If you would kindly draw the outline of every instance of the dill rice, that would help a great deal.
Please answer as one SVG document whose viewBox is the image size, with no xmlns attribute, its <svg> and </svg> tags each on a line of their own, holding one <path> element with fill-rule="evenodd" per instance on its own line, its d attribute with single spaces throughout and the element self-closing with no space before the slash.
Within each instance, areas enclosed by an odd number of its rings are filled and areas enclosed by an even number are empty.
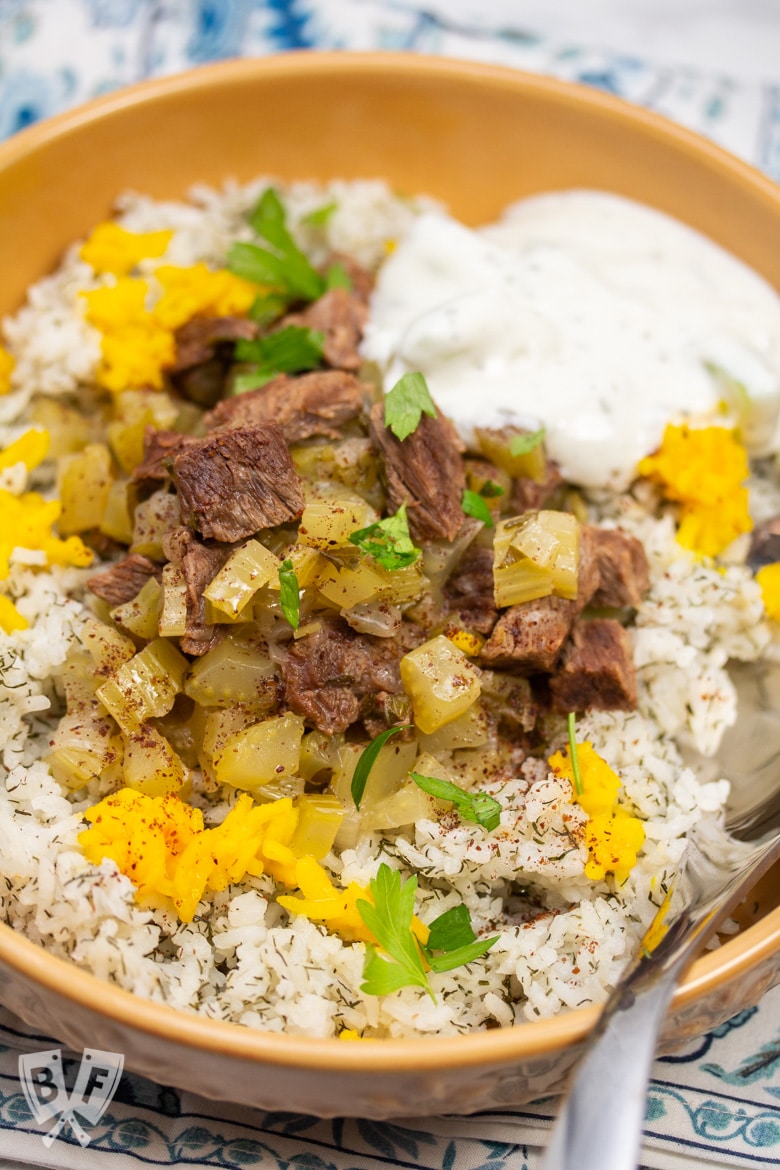
<svg viewBox="0 0 780 1170">
<path fill-rule="evenodd" d="M 69 249 L 58 271 L 36 284 L 23 307 L 3 324 L 0 376 L 0 487 L 29 518 L 29 547 L 0 529 L 0 735 L 4 782 L 0 787 L 3 921 L 45 949 L 141 996 L 257 1029 L 348 1039 L 456 1034 L 546 1017 L 605 998 L 672 885 L 692 825 L 710 824 L 715 833 L 728 792 L 725 780 L 702 782 L 684 765 L 676 742 L 682 738 L 709 754 L 737 712 L 725 661 L 757 659 L 771 642 L 760 586 L 742 563 L 716 563 L 678 543 L 675 508 L 687 508 L 685 532 L 717 532 L 671 463 L 688 436 L 673 435 L 635 493 L 586 501 L 593 523 L 620 528 L 643 542 L 651 585 L 629 629 L 639 691 L 635 711 L 594 711 L 553 720 L 548 751 L 527 757 L 515 771 L 471 786 L 501 808 L 498 828 L 418 790 L 403 799 L 428 801 L 429 815 L 396 827 L 372 830 L 316 855 L 302 851 L 307 829 L 285 763 L 273 803 L 190 768 L 182 790 L 141 777 L 136 792 L 124 786 L 119 732 L 104 711 L 92 730 L 105 746 L 105 767 L 65 785 L 47 764 L 55 729 L 73 767 L 79 767 L 78 670 L 95 624 L 86 533 L 58 511 L 57 459 L 96 443 L 97 429 L 73 403 L 96 408 L 103 394 L 133 394 L 136 381 L 158 384 L 160 363 L 172 360 L 175 330 L 194 315 L 245 313 L 258 295 L 242 275 L 215 276 L 231 246 L 249 239 L 245 218 L 269 185 L 197 189 L 188 204 L 122 196 L 115 223 Z M 282 193 L 291 234 L 315 266 L 337 253 L 374 269 L 430 201 L 397 198 L 379 181 L 293 185 Z M 358 907 L 372 889 L 403 899 L 382 866 L 418 883 L 402 958 L 418 980 L 374 995 L 363 991 L 372 936 Z M 294 645 L 308 635 L 303 604 L 310 559 L 282 560 L 267 578 L 285 591 L 276 616 Z M 464 919 L 476 940 L 497 939 L 473 959 L 446 970 L 447 947 L 425 950 L 431 924 Z M 148 427 L 175 429 L 164 393 L 139 409 L 123 437 L 126 477 Z M 392 572 L 406 573 L 415 552 L 405 513 L 379 533 Z M 118 677 L 110 655 L 139 652 L 111 635 L 93 653 L 101 684 Z M 483 643 L 478 635 L 456 630 L 447 647 L 468 666 Z M 477 512 L 503 507 L 501 489 L 488 480 Z M 167 618 L 177 630 L 175 573 L 167 573 Z M 298 716 L 280 712 L 280 761 Z M 434 771 L 435 751 L 426 749 L 412 764 L 423 777 Z M 780 492 L 763 484 L 764 514 L 780 511 Z M 746 524 L 742 495 L 728 521 L 735 532 Z M 52 435 L 53 452 L 29 437 L 31 426 Z M 383 753 L 404 751 L 404 737 L 396 734 L 380 747 Z M 741 493 L 746 469 L 735 459 L 731 485 Z M 388 954 L 371 973 L 384 987 Z M 765 572 L 776 616 L 778 582 Z M 166 751 L 160 732 L 142 750 Z M 157 279 L 162 290 L 155 310 L 148 296 Z M 449 949 L 473 945 L 455 931 Z M 369 793 L 377 762 L 360 781 Z M 312 746 L 309 778 L 321 772 Z M 360 537 L 372 525 L 355 522 Z"/>
</svg>

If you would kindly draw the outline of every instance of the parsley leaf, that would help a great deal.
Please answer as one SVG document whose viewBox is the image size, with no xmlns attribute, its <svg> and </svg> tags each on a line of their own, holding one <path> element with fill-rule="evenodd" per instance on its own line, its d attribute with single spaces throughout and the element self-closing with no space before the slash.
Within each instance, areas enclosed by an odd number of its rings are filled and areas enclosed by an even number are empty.
<svg viewBox="0 0 780 1170">
<path fill-rule="evenodd" d="M 465 488 L 462 499 L 462 509 L 465 514 L 473 517 L 483 522 L 487 528 L 492 528 L 494 525 L 492 514 L 482 494 L 473 491 Z"/>
<path fill-rule="evenodd" d="M 421 948 L 412 930 L 417 879 L 414 875 L 403 884 L 400 874 L 382 862 L 375 879 L 369 882 L 374 905 L 363 899 L 357 900 L 357 908 L 363 921 L 389 958 L 383 958 L 372 944 L 367 945 L 361 989 L 365 994 L 384 995 L 409 985 L 423 987 L 435 1001 L 435 996 L 429 985 L 425 964 L 435 971 L 446 971 L 472 961 L 488 951 L 498 940 L 498 936 L 478 941 L 472 928 L 467 908 L 460 904 L 441 915 L 430 924 L 427 946 Z"/>
<path fill-rule="evenodd" d="M 249 317 L 263 327 L 267 327 L 284 314 L 289 304 L 289 299 L 278 293 L 269 292 L 258 296 L 249 309 Z"/>
<path fill-rule="evenodd" d="M 434 998 L 428 982 L 420 949 L 412 930 L 417 879 L 415 875 L 403 882 L 400 874 L 382 862 L 375 878 L 369 882 L 373 903 L 358 898 L 356 905 L 363 921 L 392 961 L 381 958 L 373 947 L 368 948 L 363 974 L 364 980 L 360 990 L 367 994 L 386 994 L 390 991 L 409 985 L 421 986 Z"/>
<path fill-rule="evenodd" d="M 278 571 L 280 586 L 280 602 L 285 618 L 293 629 L 298 629 L 300 618 L 300 591 L 296 574 L 294 570 L 292 561 L 288 558 L 282 562 Z"/>
<path fill-rule="evenodd" d="M 338 207 L 338 202 L 333 200 L 313 210 L 302 217 L 301 223 L 310 227 L 325 227 Z"/>
<path fill-rule="evenodd" d="M 431 969 L 436 972 L 447 971 L 459 966 L 467 964 L 484 954 L 498 941 L 498 935 L 485 939 L 477 939 L 468 945 L 448 951 L 436 956 L 430 956 L 426 955 Z"/>
<path fill-rule="evenodd" d="M 467 907 L 460 903 L 439 916 L 429 924 L 429 936 L 425 951 L 451 950 L 471 943 L 477 938 L 471 926 L 470 916 Z"/>
<path fill-rule="evenodd" d="M 406 504 L 402 504 L 395 514 L 350 534 L 349 541 L 374 558 L 381 567 L 392 570 L 408 566 L 418 559 L 420 551 L 413 543 L 410 537 L 406 512 Z"/>
<path fill-rule="evenodd" d="M 534 432 L 515 435 L 510 441 L 509 445 L 510 455 L 517 456 L 527 454 L 536 449 L 544 441 L 546 434 L 546 429 L 543 427 Z"/>
<path fill-rule="evenodd" d="M 488 480 L 481 488 L 479 493 L 484 499 L 496 498 L 505 494 L 505 490 L 503 487 L 491 480 Z"/>
<path fill-rule="evenodd" d="M 401 442 L 416 430 L 423 413 L 436 418 L 436 410 L 425 379 L 421 372 L 404 374 L 385 397 L 384 410 L 384 423 Z"/>
<path fill-rule="evenodd" d="M 355 807 L 359 809 L 364 793 L 369 774 L 378 756 L 381 749 L 390 737 L 399 732 L 401 728 L 397 726 L 387 729 L 379 734 L 375 738 L 365 749 L 358 760 L 351 783 L 351 792 Z"/>
<path fill-rule="evenodd" d="M 267 188 L 249 217 L 249 222 L 266 246 L 251 243 L 235 242 L 227 252 L 227 267 L 233 273 L 257 284 L 269 286 L 273 290 L 284 295 L 288 301 L 301 300 L 312 301 L 321 296 L 325 288 L 325 282 L 293 240 L 286 226 L 284 208 L 274 188 Z"/>
<path fill-rule="evenodd" d="M 329 290 L 339 287 L 351 291 L 353 287 L 353 281 L 344 265 L 338 261 L 329 266 L 325 274 L 325 279 L 326 289 Z"/>
<path fill-rule="evenodd" d="M 409 772 L 410 777 L 423 791 L 437 798 L 447 800 L 453 803 L 462 819 L 471 822 L 480 824 L 490 832 L 499 826 L 502 809 L 500 803 L 488 794 L 482 792 L 472 793 L 466 792 L 452 782 L 432 777 L 426 777 L 414 772 Z"/>
<path fill-rule="evenodd" d="M 265 337 L 254 340 L 240 340 L 236 343 L 235 356 L 238 361 L 255 363 L 254 369 L 235 378 L 234 393 L 242 393 L 262 385 L 280 373 L 298 373 L 316 368 L 322 359 L 324 342 L 324 333 L 303 327 L 289 326 Z"/>
<path fill-rule="evenodd" d="M 569 745 L 570 759 L 574 783 L 574 788 L 577 795 L 581 795 L 583 791 L 576 740 L 576 717 L 574 712 L 570 712 L 567 717 L 567 721 Z"/>
<path fill-rule="evenodd" d="M 472 961 L 488 951 L 498 940 L 498 935 L 487 939 L 478 940 L 472 927 L 469 912 L 465 905 L 461 904 L 453 907 L 438 917 L 430 924 L 428 942 L 423 949 L 427 960 L 432 970 L 439 972 L 449 970 Z M 434 951 L 442 951 L 447 953 L 434 956 Z"/>
</svg>

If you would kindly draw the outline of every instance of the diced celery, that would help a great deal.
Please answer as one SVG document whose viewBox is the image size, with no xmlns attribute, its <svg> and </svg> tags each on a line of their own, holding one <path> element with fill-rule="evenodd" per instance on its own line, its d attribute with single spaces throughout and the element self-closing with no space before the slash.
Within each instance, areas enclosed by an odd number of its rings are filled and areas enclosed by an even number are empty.
<svg viewBox="0 0 780 1170">
<path fill-rule="evenodd" d="M 362 498 L 344 489 L 344 495 L 333 498 L 317 496 L 308 499 L 300 520 L 298 532 L 298 542 L 326 552 L 346 546 L 350 548 L 349 537 L 353 532 L 373 524 L 378 518 L 377 512 Z"/>
<path fill-rule="evenodd" d="M 203 707 L 224 706 L 241 703 L 259 712 L 270 712 L 276 706 L 277 698 L 275 667 L 265 651 L 230 634 L 192 665 L 184 681 L 184 692 Z"/>
<path fill-rule="evenodd" d="M 160 796 L 180 790 L 187 776 L 187 771 L 183 763 L 165 737 L 154 727 L 147 724 L 132 732 L 126 733 L 123 769 L 124 782 L 126 786 L 151 796 Z"/>
<path fill-rule="evenodd" d="M 163 567 L 162 580 L 162 603 L 159 619 L 159 635 L 165 637 L 181 637 L 187 630 L 187 587 L 185 578 L 181 568 L 173 563 L 168 563 Z"/>
<path fill-rule="evenodd" d="M 178 496 L 163 490 L 156 491 L 146 500 L 139 503 L 136 507 L 133 519 L 133 533 L 131 551 L 144 555 L 154 560 L 164 560 L 162 540 L 166 533 L 181 524 L 181 510 Z"/>
<path fill-rule="evenodd" d="M 361 804 L 361 812 L 367 812 L 387 797 L 395 793 L 415 764 L 418 748 L 415 740 L 404 741 L 393 736 L 380 750 L 370 772 Z M 345 743 L 340 753 L 339 765 L 330 781 L 330 788 L 349 812 L 354 807 L 351 790 L 355 768 L 367 744 Z"/>
<path fill-rule="evenodd" d="M 305 794 L 298 797 L 296 804 L 299 815 L 298 822 L 290 846 L 297 857 L 309 855 L 320 861 L 332 848 L 337 833 L 345 814 L 345 809 L 336 796 L 325 794 Z"/>
<path fill-rule="evenodd" d="M 112 480 L 110 452 L 104 444 L 88 444 L 79 454 L 68 457 L 63 463 L 59 483 L 59 495 L 62 509 L 58 524 L 60 533 L 65 536 L 100 527 L 105 511 Z"/>
<path fill-rule="evenodd" d="M 158 636 L 159 617 L 162 604 L 162 587 L 155 577 L 149 577 L 135 598 L 114 608 L 110 613 L 114 621 L 135 636 L 149 642 Z"/>
<path fill-rule="evenodd" d="M 214 772 L 218 781 L 252 792 L 269 782 L 297 773 L 300 755 L 300 748 L 304 725 L 303 718 L 290 713 L 255 724 L 231 737 L 213 759 Z"/>
<path fill-rule="evenodd" d="M 376 597 L 381 591 L 386 590 L 387 586 L 383 576 L 370 565 L 367 560 L 361 560 L 354 569 L 345 566 L 339 567 L 331 563 L 318 584 L 318 592 L 329 602 L 338 609 L 347 609 Z"/>
<path fill-rule="evenodd" d="M 521 430 L 514 428 L 499 430 L 476 428 L 475 435 L 480 452 L 491 462 L 512 477 L 529 477 L 539 482 L 544 482 L 547 469 L 547 460 L 543 441 L 539 442 L 529 451 L 523 454 L 513 455 L 511 451 L 511 440 L 523 434 Z"/>
<path fill-rule="evenodd" d="M 124 663 L 131 659 L 136 652 L 136 648 L 132 640 L 113 627 L 93 618 L 88 618 L 79 637 L 90 654 L 95 665 L 96 673 L 103 675 L 115 672 Z"/>
<path fill-rule="evenodd" d="M 79 409 L 53 398 L 40 397 L 33 400 L 30 410 L 30 418 L 32 422 L 48 431 L 50 438 L 49 459 L 58 460 L 64 456 L 83 451 L 90 438 L 90 420 L 93 416 L 80 401 Z"/>
<path fill-rule="evenodd" d="M 133 732 L 150 719 L 167 714 L 173 706 L 177 694 L 181 692 L 183 678 L 188 662 L 170 641 L 158 637 L 118 669 L 96 692 L 100 701 L 124 731 Z"/>
<path fill-rule="evenodd" d="M 110 768 L 122 762 L 123 744 L 114 724 L 106 717 L 96 702 L 92 706 L 80 705 L 78 709 L 63 716 L 50 741 L 51 751 L 46 760 L 55 779 L 66 787 L 76 790 L 92 780 L 107 775 Z"/>
<path fill-rule="evenodd" d="M 234 551 L 204 591 L 204 596 L 218 610 L 235 617 L 254 596 L 259 588 L 269 583 L 278 573 L 280 560 L 257 540 L 250 540 L 240 548 Z"/>
<path fill-rule="evenodd" d="M 305 781 L 299 776 L 288 776 L 267 783 L 253 792 L 253 798 L 258 803 L 270 803 L 282 799 L 299 797 L 304 793 Z"/>
<path fill-rule="evenodd" d="M 160 429 L 172 428 L 176 423 L 179 410 L 165 392 L 140 390 L 127 390 L 115 396 L 114 405 L 115 419 L 108 424 L 107 431 L 109 443 L 117 461 L 124 471 L 129 472 L 143 460 L 145 431 L 148 426 Z"/>
<path fill-rule="evenodd" d="M 488 742 L 490 730 L 488 718 L 479 703 L 475 703 L 461 715 L 431 734 L 418 733 L 420 750 L 435 756 L 442 752 L 448 752 L 463 748 L 481 747 Z"/>
<path fill-rule="evenodd" d="M 102 519 L 100 525 L 100 531 L 112 538 L 124 544 L 130 544 L 132 540 L 133 527 L 129 512 L 127 496 L 127 480 L 116 480 L 110 486 Z"/>
<path fill-rule="evenodd" d="M 580 524 L 573 514 L 547 510 L 512 518 L 498 523 L 494 538 L 494 597 L 499 607 L 517 604 L 552 594 L 570 599 L 577 598 Z"/>
<path fill-rule="evenodd" d="M 405 691 L 412 701 L 415 723 L 424 734 L 430 734 L 464 713 L 478 698 L 481 687 L 479 670 L 443 634 L 429 640 L 402 658 L 400 664 L 401 676 Z"/>
<path fill-rule="evenodd" d="M 316 729 L 306 733 L 302 739 L 299 773 L 306 781 L 312 780 L 318 773 L 338 767 L 340 760 L 340 752 L 344 744 L 344 739 L 342 734 L 328 735 Z"/>
<path fill-rule="evenodd" d="M 386 830 L 414 824 L 423 819 L 436 819 L 438 814 L 437 806 L 441 804 L 441 811 L 445 810 L 446 806 L 425 793 L 411 780 L 406 780 L 398 791 L 381 801 L 376 807 L 366 811 L 364 822 L 365 827 L 376 830 Z"/>
</svg>

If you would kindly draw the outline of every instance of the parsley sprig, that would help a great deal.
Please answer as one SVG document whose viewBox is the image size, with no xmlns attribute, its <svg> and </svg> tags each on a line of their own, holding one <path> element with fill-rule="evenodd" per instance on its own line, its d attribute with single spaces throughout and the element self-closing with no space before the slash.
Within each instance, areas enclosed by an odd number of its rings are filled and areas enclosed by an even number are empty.
<svg viewBox="0 0 780 1170">
<path fill-rule="evenodd" d="M 428 943 L 423 947 L 418 941 L 412 928 L 417 880 L 416 874 L 404 882 L 399 873 L 383 863 L 369 885 L 373 903 L 361 898 L 356 902 L 362 919 L 387 957 L 383 957 L 374 945 L 368 943 L 361 988 L 365 994 L 384 995 L 406 986 L 420 986 L 435 1000 L 435 996 L 430 986 L 426 968 L 439 972 L 449 970 L 478 958 L 493 946 L 499 936 L 477 941 L 465 906 L 454 907 L 430 923 Z"/>
<path fill-rule="evenodd" d="M 321 362 L 325 338 L 322 332 L 298 326 L 289 326 L 267 336 L 253 340 L 238 340 L 235 350 L 236 360 L 253 364 L 253 368 L 235 379 L 233 392 L 238 394 L 260 387 L 278 375 L 285 373 L 299 373 L 317 368 Z"/>
<path fill-rule="evenodd" d="M 490 832 L 499 826 L 502 808 L 501 803 L 485 792 L 470 793 L 465 791 L 452 782 L 432 777 L 423 776 L 415 772 L 409 772 L 410 777 L 423 791 L 436 798 L 450 801 L 456 808 L 462 820 L 480 824 Z"/>
<path fill-rule="evenodd" d="M 543 427 L 538 430 L 530 433 L 517 434 L 510 440 L 509 448 L 511 456 L 518 456 L 527 454 L 534 450 L 541 445 L 546 436 L 546 429 Z"/>
<path fill-rule="evenodd" d="M 402 568 L 414 563 L 420 555 L 420 550 L 413 544 L 409 531 L 405 502 L 395 514 L 350 534 L 349 541 L 374 558 L 381 567 L 390 570 Z"/>
<path fill-rule="evenodd" d="M 358 760 L 351 783 L 351 794 L 356 808 L 359 809 L 363 797 L 370 772 L 373 767 L 384 744 L 394 735 L 403 730 L 398 725 L 387 729 L 378 734 L 364 750 Z"/>
<path fill-rule="evenodd" d="M 581 795 L 583 790 L 579 762 L 576 738 L 576 717 L 574 712 L 570 712 L 567 717 L 567 722 L 570 758 L 574 783 L 574 788 L 577 795 Z"/>
<path fill-rule="evenodd" d="M 299 300 L 311 301 L 320 297 L 325 291 L 325 280 L 313 267 L 308 259 L 295 243 L 286 225 L 284 207 L 275 188 L 267 188 L 249 216 L 249 222 L 263 242 L 262 244 L 238 242 L 233 244 L 227 253 L 227 266 L 231 272 L 249 281 L 265 286 L 276 293 L 282 301 L 289 303 Z"/>
<path fill-rule="evenodd" d="M 494 527 L 493 517 L 491 511 L 484 498 L 481 494 L 470 489 L 465 489 L 462 498 L 462 509 L 465 514 L 481 521 L 489 528 Z"/>
<path fill-rule="evenodd" d="M 387 394 L 384 401 L 384 423 L 401 442 L 415 431 L 421 420 L 423 414 L 436 418 L 436 408 L 431 397 L 426 381 L 422 373 L 405 373 Z"/>
<path fill-rule="evenodd" d="M 298 580 L 291 559 L 287 558 L 281 564 L 278 571 L 280 586 L 280 603 L 284 616 L 293 629 L 298 629 L 300 620 L 300 592 Z"/>
</svg>

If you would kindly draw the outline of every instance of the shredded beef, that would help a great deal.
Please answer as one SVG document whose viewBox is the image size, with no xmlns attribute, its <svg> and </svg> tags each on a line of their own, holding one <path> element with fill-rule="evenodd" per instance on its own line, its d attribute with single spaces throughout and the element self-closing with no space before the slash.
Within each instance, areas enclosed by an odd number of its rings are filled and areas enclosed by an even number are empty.
<svg viewBox="0 0 780 1170">
<path fill-rule="evenodd" d="M 548 596 L 511 607 L 501 615 L 481 653 L 481 660 L 491 666 L 509 668 L 525 674 L 551 671 L 569 634 L 577 613 L 577 602 L 552 596 Z"/>
<path fill-rule="evenodd" d="M 167 372 L 172 384 L 181 395 L 202 406 L 212 406 L 223 396 L 228 371 L 233 360 L 235 341 L 250 340 L 257 336 L 257 325 L 249 319 L 240 317 L 212 317 L 196 316 L 179 328 L 175 334 L 176 353 L 174 362 Z"/>
<path fill-rule="evenodd" d="M 90 577 L 87 582 L 87 587 L 97 596 L 108 602 L 113 607 L 132 600 L 151 577 L 160 578 L 160 567 L 147 557 L 137 554 L 129 554 L 122 560 L 108 568 Z"/>
<path fill-rule="evenodd" d="M 324 266 L 325 271 L 334 265 L 340 265 L 346 272 L 352 286 L 348 291 L 361 302 L 368 304 L 375 283 L 373 275 L 353 258 L 345 254 L 335 251 L 330 253 Z"/>
<path fill-rule="evenodd" d="M 187 447 L 199 442 L 195 437 L 170 430 L 159 430 L 147 425 L 145 432 L 143 461 L 133 469 L 133 478 L 139 491 L 154 491 L 171 478 L 173 458 Z"/>
<path fill-rule="evenodd" d="M 329 735 L 342 732 L 361 717 L 363 710 L 373 706 L 373 699 L 380 695 L 402 693 L 399 664 L 403 650 L 394 639 L 382 639 L 356 634 L 340 621 L 325 624 L 316 632 L 295 642 L 283 657 L 281 664 L 285 701 L 289 708 Z"/>
<path fill-rule="evenodd" d="M 465 483 L 465 473 L 461 456 L 463 445 L 452 423 L 441 414 L 434 417 L 423 415 L 415 431 L 402 441 L 398 440 L 384 424 L 384 403 L 377 403 L 370 412 L 370 432 L 383 457 L 390 511 L 395 512 L 405 502 L 408 506 L 409 529 L 416 540 L 454 539 L 464 523 L 462 500 Z"/>
<path fill-rule="evenodd" d="M 538 511 L 548 506 L 556 492 L 564 482 L 557 465 L 553 461 L 548 461 L 546 468 L 544 479 L 540 482 L 526 476 L 513 478 L 509 499 L 511 510 L 516 514 L 520 514 L 530 511 Z"/>
<path fill-rule="evenodd" d="M 493 555 L 492 549 L 472 544 L 466 551 L 444 587 L 444 594 L 450 616 L 456 618 L 466 629 L 486 635 L 491 632 L 499 616 L 494 600 Z"/>
<path fill-rule="evenodd" d="M 482 660 L 489 665 L 501 668 L 510 668 L 524 674 L 552 671 L 575 620 L 592 598 L 599 582 L 594 543 L 592 537 L 593 530 L 585 525 L 581 531 L 577 599 L 571 600 L 549 596 L 512 606 L 501 615 L 481 653 Z"/>
<path fill-rule="evenodd" d="M 649 588 L 649 569 L 644 547 L 637 539 L 619 530 L 590 528 L 590 536 L 593 543 L 599 578 L 599 587 L 592 599 L 593 606 L 618 608 L 628 606 L 637 607 Z"/>
<path fill-rule="evenodd" d="M 294 469 L 282 431 L 274 422 L 253 427 L 238 428 L 214 434 L 187 447 L 176 456 L 173 462 L 173 476 L 180 497 L 183 517 L 205 537 L 224 542 L 238 541 L 259 531 L 297 518 L 303 510 L 304 502 L 300 481 Z"/>
<path fill-rule="evenodd" d="M 204 590 L 224 564 L 233 550 L 231 546 L 215 543 L 204 543 L 198 540 L 188 528 L 180 527 L 167 534 L 165 541 L 165 551 L 171 562 L 181 567 L 186 582 L 186 633 L 180 637 L 180 645 L 183 652 L 195 656 L 202 656 L 221 639 L 225 629 L 207 623 L 204 594 Z"/>
<path fill-rule="evenodd" d="M 356 371 L 362 365 L 362 359 L 358 351 L 368 313 L 367 305 L 344 288 L 337 287 L 328 291 L 324 295 L 300 312 L 287 315 L 280 323 L 280 327 L 294 326 L 303 327 L 322 332 L 324 336 L 323 357 L 328 366 L 338 369 Z"/>
<path fill-rule="evenodd" d="M 780 562 L 780 516 L 774 516 L 756 526 L 752 536 L 747 561 L 748 565 L 755 571 L 769 564 Z"/>
<path fill-rule="evenodd" d="M 256 389 L 221 402 L 205 418 L 206 430 L 213 431 L 239 427 L 254 426 L 273 421 L 279 425 L 288 443 L 296 443 L 315 435 L 337 438 L 343 425 L 358 416 L 363 408 L 367 388 L 351 374 L 341 371 L 319 371 L 294 377 L 282 375 Z"/>
<path fill-rule="evenodd" d="M 577 623 L 571 639 L 564 649 L 560 665 L 550 682 L 550 687 L 554 708 L 561 713 L 591 709 L 608 710 L 630 710 L 636 706 L 636 676 L 629 633 L 617 621 L 610 619 L 594 619 Z"/>
</svg>

